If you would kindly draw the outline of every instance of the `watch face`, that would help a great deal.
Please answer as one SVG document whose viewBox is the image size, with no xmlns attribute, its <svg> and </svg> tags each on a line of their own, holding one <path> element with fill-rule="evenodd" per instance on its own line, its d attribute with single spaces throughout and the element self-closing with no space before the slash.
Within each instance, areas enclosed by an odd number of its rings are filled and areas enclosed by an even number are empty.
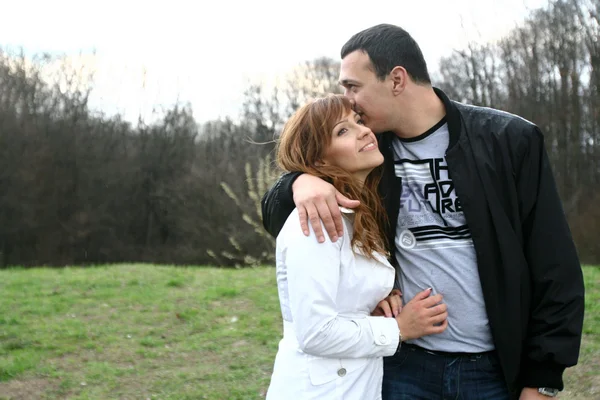
<svg viewBox="0 0 600 400">
<path fill-rule="evenodd" d="M 539 388 L 538 391 L 541 394 L 547 396 L 553 397 L 557 396 L 557 395 L 559 391 L 558 389 L 550 388 Z"/>
</svg>

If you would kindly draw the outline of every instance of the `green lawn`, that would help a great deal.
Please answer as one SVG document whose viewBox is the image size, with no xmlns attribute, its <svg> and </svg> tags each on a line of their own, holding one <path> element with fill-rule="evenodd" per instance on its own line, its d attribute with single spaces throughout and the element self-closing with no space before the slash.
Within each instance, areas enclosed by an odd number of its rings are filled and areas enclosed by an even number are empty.
<svg viewBox="0 0 600 400">
<path fill-rule="evenodd" d="M 14 269 L 0 271 L 0 399 L 212 399 L 219 400 L 264 398 L 281 329 L 274 270 L 270 268 L 245 269 L 189 268 L 128 264 L 87 268 L 41 269 Z M 568 390 L 560 397 L 564 399 L 589 399 L 600 395 L 600 268 L 585 267 L 587 289 L 585 335 L 579 366 L 567 371 L 566 382 Z"/>
</svg>

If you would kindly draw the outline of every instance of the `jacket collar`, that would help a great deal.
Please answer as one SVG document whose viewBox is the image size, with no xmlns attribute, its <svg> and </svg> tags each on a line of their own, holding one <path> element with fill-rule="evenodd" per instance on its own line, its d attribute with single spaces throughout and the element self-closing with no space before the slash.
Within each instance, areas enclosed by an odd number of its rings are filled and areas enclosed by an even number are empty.
<svg viewBox="0 0 600 400">
<path fill-rule="evenodd" d="M 462 125 L 460 112 L 455 102 L 451 101 L 445 93 L 440 88 L 433 87 L 434 92 L 442 102 L 446 111 L 446 118 L 448 125 L 449 134 L 450 138 L 449 143 L 448 150 L 452 148 L 458 141 L 461 135 L 461 125 Z M 381 138 L 383 140 L 382 147 L 391 149 L 391 144 L 395 133 L 389 131 L 382 133 Z"/>
<path fill-rule="evenodd" d="M 460 112 L 456 106 L 455 102 L 451 101 L 447 96 L 441 89 L 434 87 L 433 90 L 443 103 L 446 110 L 446 117 L 448 125 L 449 134 L 450 138 L 448 149 L 451 149 L 458 141 L 460 137 L 461 131 L 461 117 Z"/>
</svg>

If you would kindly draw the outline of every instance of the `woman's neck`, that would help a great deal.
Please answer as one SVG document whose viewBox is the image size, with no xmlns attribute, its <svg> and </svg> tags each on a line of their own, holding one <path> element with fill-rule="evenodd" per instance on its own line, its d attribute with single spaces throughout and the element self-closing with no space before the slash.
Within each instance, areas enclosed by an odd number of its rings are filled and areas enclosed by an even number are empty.
<svg viewBox="0 0 600 400">
<path fill-rule="evenodd" d="M 365 182 L 368 175 L 371 171 L 367 172 L 369 173 L 358 173 L 354 174 L 354 176 L 356 179 L 356 183 L 358 187 L 359 190 L 362 191 Z"/>
</svg>

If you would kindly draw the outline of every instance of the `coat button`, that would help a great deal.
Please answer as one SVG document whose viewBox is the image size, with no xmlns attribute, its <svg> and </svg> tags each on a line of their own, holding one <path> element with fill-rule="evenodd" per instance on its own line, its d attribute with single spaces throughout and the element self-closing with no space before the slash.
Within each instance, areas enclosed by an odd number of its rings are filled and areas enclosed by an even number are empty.
<svg viewBox="0 0 600 400">
<path fill-rule="evenodd" d="M 386 343 L 386 339 L 387 339 L 385 335 L 380 335 L 379 339 L 380 339 L 381 342 L 385 344 Z"/>
<path fill-rule="evenodd" d="M 338 373 L 338 376 L 343 377 L 346 375 L 346 369 L 344 368 L 340 368 L 337 373 Z"/>
</svg>

